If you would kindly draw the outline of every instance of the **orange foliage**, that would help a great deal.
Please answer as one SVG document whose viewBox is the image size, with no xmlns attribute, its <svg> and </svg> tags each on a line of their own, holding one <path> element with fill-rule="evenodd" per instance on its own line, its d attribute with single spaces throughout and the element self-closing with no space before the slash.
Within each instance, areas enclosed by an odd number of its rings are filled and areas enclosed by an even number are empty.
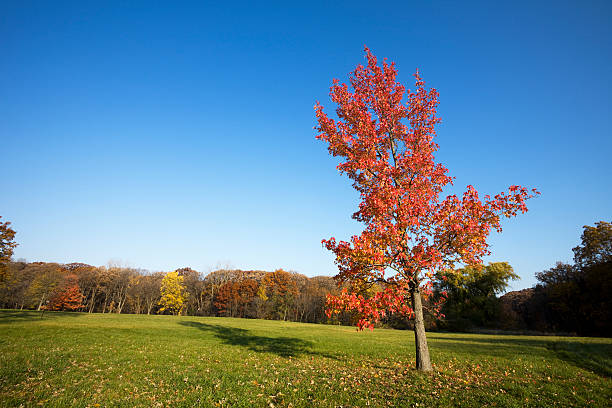
<svg viewBox="0 0 612 408">
<path fill-rule="evenodd" d="M 69 275 L 65 277 L 63 284 L 60 287 L 51 297 L 48 304 L 43 308 L 47 310 L 64 310 L 75 311 L 85 306 L 82 303 L 84 297 L 78 284 L 78 280 L 76 275 Z"/>
<path fill-rule="evenodd" d="M 259 285 L 254 279 L 245 279 L 237 282 L 228 282 L 224 284 L 219 288 L 214 304 L 218 311 L 225 316 L 238 317 L 246 317 L 248 313 L 248 307 L 255 297 L 256 296 Z"/>
</svg>

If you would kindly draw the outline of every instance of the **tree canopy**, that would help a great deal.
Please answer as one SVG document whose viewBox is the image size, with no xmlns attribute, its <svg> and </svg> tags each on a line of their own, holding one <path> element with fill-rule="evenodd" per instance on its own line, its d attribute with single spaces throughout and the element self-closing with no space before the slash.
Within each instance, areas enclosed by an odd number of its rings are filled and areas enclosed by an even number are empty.
<svg viewBox="0 0 612 408">
<path fill-rule="evenodd" d="M 183 283 L 183 276 L 179 275 L 178 271 L 174 271 L 166 274 L 162 280 L 161 285 L 161 297 L 159 301 L 160 309 L 162 312 L 166 310 L 170 311 L 171 313 L 180 315 L 183 311 L 186 299 L 186 292 Z"/>
<path fill-rule="evenodd" d="M 486 265 L 475 265 L 453 270 L 446 270 L 438 272 L 435 287 L 437 296 L 444 294 L 445 300 L 442 306 L 443 319 L 439 323 L 445 329 L 465 330 L 472 326 L 481 327 L 494 326 L 498 325 L 500 312 L 500 302 L 496 295 L 500 294 L 507 288 L 510 281 L 520 279 L 508 262 L 496 262 Z"/>
<path fill-rule="evenodd" d="M 15 232 L 10 226 L 11 222 L 3 222 L 0 220 L 0 284 L 5 281 L 7 277 L 6 270 L 7 264 L 11 259 L 14 249 L 18 244 L 14 242 Z M 0 215 L 0 219 L 3 218 Z"/>
<path fill-rule="evenodd" d="M 414 316 L 417 351 L 417 368 L 431 371 L 422 315 L 421 291 L 429 292 L 437 271 L 452 268 L 459 263 L 470 265 L 479 263 L 482 257 L 489 254 L 487 238 L 492 229 L 501 231 L 501 218 L 514 216 L 527 211 L 525 201 L 538 192 L 515 185 L 497 195 L 481 199 L 475 188 L 469 185 L 460 199 L 456 194 L 441 198 L 444 188 L 454 183 L 446 167 L 435 161 L 434 155 L 438 148 L 434 138 L 436 134 L 435 127 L 441 120 L 437 115 L 438 93 L 435 89 L 427 90 L 418 70 L 415 75 L 415 91 L 408 90 L 398 82 L 395 66 L 384 61 L 381 67 L 369 49 L 365 47 L 367 66 L 358 65 L 350 77 L 350 86 L 335 80 L 330 90 L 330 98 L 336 105 L 337 120 L 329 117 L 318 102 L 315 107 L 317 122 L 318 139 L 327 142 L 330 154 L 341 159 L 338 170 L 350 178 L 361 199 L 358 210 L 352 215 L 354 219 L 365 224 L 363 232 L 347 241 L 337 241 L 333 237 L 321 242 L 335 254 L 339 281 L 351 285 L 338 297 L 330 299 L 330 311 L 349 309 L 360 313 L 359 328 L 370 327 L 389 312 Z M 363 287 L 382 282 L 382 290 L 368 298 L 360 293 Z"/>
</svg>

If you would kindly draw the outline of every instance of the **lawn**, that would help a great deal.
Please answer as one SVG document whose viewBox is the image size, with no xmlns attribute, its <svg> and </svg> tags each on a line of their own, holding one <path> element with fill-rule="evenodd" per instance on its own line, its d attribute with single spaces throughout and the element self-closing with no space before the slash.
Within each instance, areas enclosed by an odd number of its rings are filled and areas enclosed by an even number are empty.
<svg viewBox="0 0 612 408">
<path fill-rule="evenodd" d="M 427 333 L 435 369 L 434 374 L 421 374 L 414 370 L 414 341 L 412 332 L 380 329 L 360 332 L 348 327 L 243 319 L 46 312 L 42 318 L 39 312 L 0 311 L 0 406 L 92 407 L 109 406 L 205 407 L 396 406 L 516 406 L 612 406 L 612 339 Z"/>
</svg>

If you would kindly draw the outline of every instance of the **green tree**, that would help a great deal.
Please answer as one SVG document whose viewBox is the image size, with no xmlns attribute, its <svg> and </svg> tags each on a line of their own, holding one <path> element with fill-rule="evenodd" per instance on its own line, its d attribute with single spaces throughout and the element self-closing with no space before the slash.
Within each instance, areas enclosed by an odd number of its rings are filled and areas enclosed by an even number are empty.
<svg viewBox="0 0 612 408">
<path fill-rule="evenodd" d="M 596 226 L 583 226 L 584 230 L 581 237 L 581 245 L 573 248 L 574 256 L 574 261 L 577 267 L 583 268 L 600 264 L 608 263 L 612 262 L 612 224 L 604 221 L 596 222 Z"/>
<path fill-rule="evenodd" d="M 167 310 L 176 315 L 180 315 L 184 308 L 187 298 L 187 294 L 183 282 L 183 276 L 179 276 L 178 271 L 168 272 L 162 280 L 160 289 L 161 297 L 159 301 L 160 309 L 162 312 Z"/>
<path fill-rule="evenodd" d="M 439 296 L 445 292 L 447 298 L 442 307 L 442 313 L 447 317 L 439 322 L 441 326 L 456 330 L 460 330 L 475 326 L 483 327 L 497 325 L 499 317 L 501 304 L 496 295 L 502 292 L 507 288 L 509 281 L 519 279 L 519 276 L 515 274 L 511 265 L 506 262 L 495 262 L 486 266 L 476 265 L 454 270 L 446 270 L 437 273 L 436 292 Z"/>
<path fill-rule="evenodd" d="M 608 336 L 612 335 L 612 223 L 601 221 L 594 226 L 585 226 L 581 238 L 581 244 L 573 249 L 575 265 L 559 263 L 551 269 L 537 273 L 536 278 L 542 283 L 536 287 L 536 293 L 540 294 L 549 330 L 568 332 L 573 332 L 583 335 L 593 335 Z"/>
</svg>

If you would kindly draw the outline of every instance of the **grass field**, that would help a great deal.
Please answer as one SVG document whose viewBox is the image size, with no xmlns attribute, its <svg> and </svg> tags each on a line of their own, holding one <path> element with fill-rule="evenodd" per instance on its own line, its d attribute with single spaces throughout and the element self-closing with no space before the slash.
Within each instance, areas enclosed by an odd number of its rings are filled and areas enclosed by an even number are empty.
<svg viewBox="0 0 612 408">
<path fill-rule="evenodd" d="M 285 406 L 343 406 L 516 406 L 612 406 L 612 339 L 508 336 L 429 333 L 429 342 L 436 373 L 427 375 L 415 372 L 413 332 L 377 329 L 358 333 L 354 328 L 272 321 L 216 318 L 65 313 L 35 312 L 0 311 L 0 406 L 92 407 L 107 406 L 206 406 L 278 407 Z"/>
</svg>

